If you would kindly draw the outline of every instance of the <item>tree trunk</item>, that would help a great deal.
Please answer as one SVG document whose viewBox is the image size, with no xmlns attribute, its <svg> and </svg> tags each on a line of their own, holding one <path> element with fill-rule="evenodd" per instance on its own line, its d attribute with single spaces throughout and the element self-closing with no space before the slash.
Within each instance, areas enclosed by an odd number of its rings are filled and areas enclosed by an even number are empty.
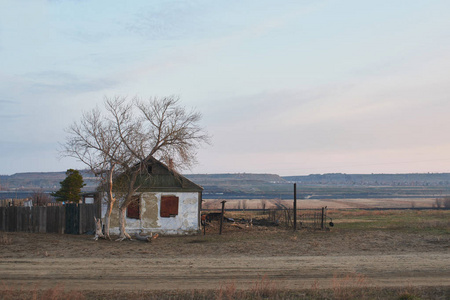
<svg viewBox="0 0 450 300">
<path fill-rule="evenodd" d="M 98 240 L 98 238 L 105 238 L 105 237 L 102 231 L 102 226 L 101 219 L 97 219 L 94 215 L 95 226 L 96 224 L 96 230 L 94 240 Z"/>
<path fill-rule="evenodd" d="M 136 180 L 139 173 L 140 169 L 136 169 L 138 170 L 133 171 L 129 180 L 128 185 L 128 186 L 125 198 L 121 204 L 120 203 L 119 212 L 119 228 L 120 232 L 119 236 L 117 240 L 121 241 L 125 239 L 131 239 L 130 235 L 127 233 L 125 228 L 126 224 L 126 211 L 129 204 L 131 203 L 133 194 L 137 191 L 137 187 L 135 187 Z"/>
<path fill-rule="evenodd" d="M 112 189 L 113 185 L 113 174 L 115 166 L 116 165 L 111 165 L 110 170 L 108 174 L 108 180 L 107 184 L 108 190 L 108 205 L 107 210 L 105 216 L 105 234 L 106 238 L 110 240 L 110 222 L 112 210 L 116 199 L 114 198 Z"/>
<path fill-rule="evenodd" d="M 105 238 L 110 240 L 110 222 L 112 210 L 114 203 L 115 199 L 112 199 L 112 201 L 110 200 L 108 201 L 108 205 L 107 210 L 105 216 Z"/>
<path fill-rule="evenodd" d="M 119 209 L 119 227 L 120 233 L 118 238 L 117 241 L 122 241 L 126 239 L 127 239 L 131 240 L 131 236 L 127 233 L 125 228 L 126 224 L 126 220 L 125 219 L 127 206 L 121 206 Z"/>
</svg>

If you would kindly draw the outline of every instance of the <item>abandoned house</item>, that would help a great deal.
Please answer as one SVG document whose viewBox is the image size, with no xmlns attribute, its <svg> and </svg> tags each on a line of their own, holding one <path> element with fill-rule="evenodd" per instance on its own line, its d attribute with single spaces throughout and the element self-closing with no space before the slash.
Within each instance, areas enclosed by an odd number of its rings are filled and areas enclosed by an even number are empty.
<svg viewBox="0 0 450 300">
<path fill-rule="evenodd" d="M 173 234 L 196 234 L 200 228 L 200 214 L 203 188 L 189 180 L 185 177 L 172 171 L 164 164 L 153 158 L 147 163 L 147 170 L 149 175 L 136 194 L 132 203 L 128 206 L 126 214 L 126 229 L 128 233 L 132 234 L 140 232 L 150 233 Z M 110 234 L 119 234 L 119 217 L 117 204 L 115 205 L 111 214 L 110 227 Z M 102 197 L 101 212 L 101 216 L 104 217 L 107 209 L 107 202 L 106 197 Z"/>
</svg>

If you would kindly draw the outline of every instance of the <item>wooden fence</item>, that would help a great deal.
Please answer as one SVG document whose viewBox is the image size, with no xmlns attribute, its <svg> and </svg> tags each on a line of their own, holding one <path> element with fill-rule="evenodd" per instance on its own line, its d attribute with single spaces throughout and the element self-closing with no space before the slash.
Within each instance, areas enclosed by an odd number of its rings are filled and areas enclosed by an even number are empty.
<svg viewBox="0 0 450 300">
<path fill-rule="evenodd" d="M 93 204 L 68 204 L 61 206 L 44 206 L 24 207 L 20 206 L 0 207 L 0 231 L 15 232 L 19 231 L 39 233 L 82 234 L 91 231 L 95 231 L 95 227 L 94 216 L 98 216 L 98 212 L 96 208 Z"/>
</svg>

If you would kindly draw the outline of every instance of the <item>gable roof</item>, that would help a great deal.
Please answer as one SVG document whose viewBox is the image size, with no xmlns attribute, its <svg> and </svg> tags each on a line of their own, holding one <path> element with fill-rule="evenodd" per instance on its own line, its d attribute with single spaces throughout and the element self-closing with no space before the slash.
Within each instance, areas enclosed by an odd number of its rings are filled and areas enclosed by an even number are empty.
<svg viewBox="0 0 450 300">
<path fill-rule="evenodd" d="M 201 192 L 203 188 L 175 171 L 170 169 L 167 165 L 152 157 L 151 156 L 146 165 L 148 173 L 152 176 L 143 184 L 139 190 L 140 192 L 149 191 L 184 191 Z"/>
<path fill-rule="evenodd" d="M 173 170 L 172 170 L 166 165 L 153 157 L 149 157 L 147 161 L 146 166 L 143 171 L 147 170 L 146 174 L 138 176 L 136 183 L 141 185 L 137 191 L 138 192 L 203 192 L 203 187 L 194 183 L 190 180 Z M 122 180 L 120 179 L 126 176 L 122 173 L 115 175 L 113 180 L 115 183 L 113 189 L 117 188 L 117 182 Z M 97 188 L 97 192 L 106 187 L 103 182 Z M 138 168 L 138 164 L 137 164 L 133 167 Z"/>
</svg>

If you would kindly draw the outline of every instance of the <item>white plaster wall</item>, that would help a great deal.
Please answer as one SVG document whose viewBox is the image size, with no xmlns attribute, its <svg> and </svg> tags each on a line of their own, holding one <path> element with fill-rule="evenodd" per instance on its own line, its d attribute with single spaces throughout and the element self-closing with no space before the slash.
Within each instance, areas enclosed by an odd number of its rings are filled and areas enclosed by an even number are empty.
<svg viewBox="0 0 450 300">
<path fill-rule="evenodd" d="M 198 193 L 176 193 L 172 194 L 168 193 L 157 193 L 158 203 L 158 218 L 157 222 L 162 233 L 173 234 L 191 233 L 195 233 L 199 230 L 198 223 L 198 208 L 199 204 Z M 161 196 L 165 195 L 173 195 L 179 197 L 179 208 L 178 215 L 174 217 L 164 218 L 160 217 L 160 206 Z"/>
<path fill-rule="evenodd" d="M 164 193 L 143 193 L 140 195 L 141 211 L 141 220 L 126 218 L 126 229 L 129 234 L 134 234 L 140 232 L 148 233 L 173 234 L 194 234 L 198 232 L 199 228 L 198 223 L 198 217 L 199 195 L 197 192 L 192 192 L 174 193 L 166 192 Z M 179 199 L 178 215 L 173 217 L 160 217 L 160 210 L 161 196 L 167 196 L 177 196 Z M 110 233 L 113 234 L 119 234 L 119 229 L 118 224 L 111 224 Z M 107 209 L 107 203 L 102 200 L 102 217 L 104 217 Z M 149 220 L 142 217 L 148 215 L 147 210 L 152 210 L 151 214 L 155 219 Z M 114 209 L 112 214 L 117 214 L 118 209 Z M 113 221 L 115 216 L 111 216 Z M 157 209 L 157 213 L 153 212 Z"/>
<path fill-rule="evenodd" d="M 107 210 L 108 205 L 106 193 L 102 193 L 100 199 L 101 197 L 101 212 L 100 217 L 101 215 L 102 220 L 104 220 Z"/>
</svg>

